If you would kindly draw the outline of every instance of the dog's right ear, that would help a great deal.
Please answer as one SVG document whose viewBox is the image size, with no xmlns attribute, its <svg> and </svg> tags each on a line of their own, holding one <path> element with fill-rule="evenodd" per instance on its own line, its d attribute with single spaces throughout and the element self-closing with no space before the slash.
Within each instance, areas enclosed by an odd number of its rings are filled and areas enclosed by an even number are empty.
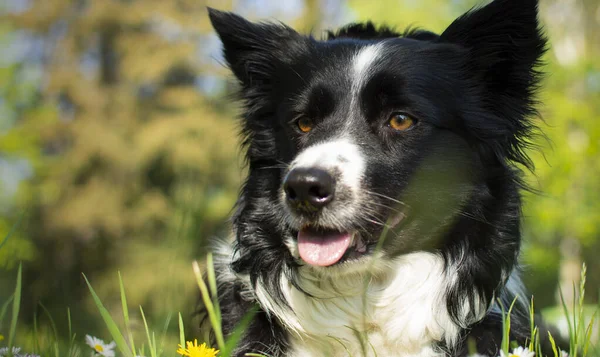
<svg viewBox="0 0 600 357">
<path fill-rule="evenodd" d="M 299 43 L 302 36 L 292 29 L 282 24 L 268 23 L 252 23 L 241 17 L 232 13 L 219 11 L 208 7 L 209 18 L 223 44 L 223 51 L 224 57 L 233 73 L 240 81 L 244 87 L 267 83 L 273 74 L 278 63 L 285 63 Z"/>
</svg>

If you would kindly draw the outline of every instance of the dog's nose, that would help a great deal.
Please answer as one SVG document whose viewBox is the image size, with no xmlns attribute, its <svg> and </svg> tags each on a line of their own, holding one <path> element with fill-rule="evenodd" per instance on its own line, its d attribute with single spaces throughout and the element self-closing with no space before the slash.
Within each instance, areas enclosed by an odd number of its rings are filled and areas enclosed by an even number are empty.
<svg viewBox="0 0 600 357">
<path fill-rule="evenodd" d="M 335 180 L 327 171 L 317 168 L 293 168 L 287 175 L 284 180 L 283 185 L 287 200 L 301 209 L 313 210 L 322 208 L 333 200 L 335 188 Z"/>
</svg>

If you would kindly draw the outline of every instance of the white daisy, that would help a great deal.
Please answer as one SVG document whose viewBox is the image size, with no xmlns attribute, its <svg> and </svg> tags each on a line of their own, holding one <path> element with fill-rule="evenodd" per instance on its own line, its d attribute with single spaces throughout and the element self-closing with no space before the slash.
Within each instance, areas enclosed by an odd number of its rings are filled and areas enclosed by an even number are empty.
<svg viewBox="0 0 600 357">
<path fill-rule="evenodd" d="M 2 347 L 4 348 L 0 348 L 0 357 L 3 357 L 8 355 L 9 349 L 8 347 Z M 16 347 L 13 347 L 12 350 L 12 354 L 14 355 L 18 355 L 19 351 L 20 353 L 20 348 Z"/>
<path fill-rule="evenodd" d="M 535 352 L 528 349 L 529 348 L 518 347 L 513 350 L 513 352 L 508 354 L 508 356 L 505 355 L 503 351 L 501 351 L 500 356 L 503 357 L 535 357 Z"/>
<path fill-rule="evenodd" d="M 560 353 L 561 357 L 569 357 L 569 356 L 568 352 L 561 350 Z"/>
<path fill-rule="evenodd" d="M 102 340 L 92 336 L 86 334 L 86 343 L 98 354 L 105 357 L 115 357 L 114 347 L 116 347 L 116 344 L 113 340 L 110 344 L 105 344 Z"/>
</svg>

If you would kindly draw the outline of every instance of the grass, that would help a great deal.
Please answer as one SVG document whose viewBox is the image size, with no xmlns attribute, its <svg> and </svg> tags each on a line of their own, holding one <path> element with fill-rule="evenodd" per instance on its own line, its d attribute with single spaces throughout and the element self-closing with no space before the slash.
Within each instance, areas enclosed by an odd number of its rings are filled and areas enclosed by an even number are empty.
<svg viewBox="0 0 600 357">
<path fill-rule="evenodd" d="M 146 341 L 135 341 L 130 325 L 130 316 L 127 303 L 126 286 L 120 273 L 118 277 L 124 325 L 121 329 L 104 305 L 85 275 L 83 275 L 94 302 L 105 325 L 119 352 L 116 356 L 131 357 L 141 356 L 148 357 L 176 356 L 176 346 L 165 346 L 167 332 L 171 317 L 167 318 L 157 340 L 157 333 L 149 327 L 143 307 L 138 308 L 143 321 Z M 211 253 L 207 257 L 206 271 L 204 276 L 199 262 L 194 262 L 192 267 L 214 334 L 219 357 L 230 357 L 257 310 L 250 311 L 229 337 L 224 336 L 217 292 L 217 286 L 212 257 Z M 600 356 L 592 340 L 593 329 L 597 327 L 598 306 L 594 308 L 594 312 L 588 320 L 584 304 L 586 275 L 587 271 L 584 263 L 581 272 L 581 284 L 573 288 L 574 296 L 578 296 L 572 307 L 568 307 L 561 291 L 563 315 L 568 324 L 569 339 L 570 345 L 569 356 L 576 357 Z M 52 318 L 43 305 L 52 329 L 51 340 L 41 347 L 38 340 L 40 337 L 37 325 L 37 313 L 34 319 L 33 343 L 29 352 L 39 356 L 70 357 L 88 356 L 91 348 L 79 345 L 77 336 L 72 330 L 70 310 L 67 310 L 69 340 L 68 345 L 61 350 L 55 325 Z M 7 344 L 11 356 L 10 348 L 15 345 L 18 318 L 19 314 L 22 288 L 22 268 L 19 264 L 15 289 L 11 297 L 0 306 L 0 328 L 11 311 Z M 509 356 L 509 348 L 515 343 L 509 340 L 511 311 L 516 301 L 515 299 L 507 310 L 498 300 L 503 316 L 503 338 L 501 349 L 504 356 Z M 540 349 L 540 331 L 533 320 L 534 312 L 534 302 L 532 298 L 530 306 L 531 336 L 525 347 L 542 357 Z M 181 349 L 186 347 L 186 337 L 182 315 L 178 313 L 179 334 L 178 339 Z M 553 346 L 553 357 L 561 357 L 561 351 L 555 346 L 553 335 L 548 336 Z M 366 355 L 368 350 L 373 350 L 373 355 L 377 355 L 376 346 L 364 344 L 361 355 Z M 247 353 L 245 356 L 270 357 L 259 353 Z M 356 336 L 360 341 L 369 341 L 362 336 Z M 347 355 L 352 356 L 349 350 Z M 86 348 L 88 352 L 82 353 Z"/>
</svg>

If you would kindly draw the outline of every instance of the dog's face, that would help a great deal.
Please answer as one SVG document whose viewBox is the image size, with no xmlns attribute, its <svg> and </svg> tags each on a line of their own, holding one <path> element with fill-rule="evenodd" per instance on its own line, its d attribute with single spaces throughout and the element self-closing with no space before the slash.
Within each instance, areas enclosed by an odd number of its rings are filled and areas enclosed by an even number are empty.
<svg viewBox="0 0 600 357">
<path fill-rule="evenodd" d="M 291 71 L 299 74 L 303 80 L 294 84 L 284 83 L 276 91 L 282 94 L 277 124 L 285 134 L 276 136 L 278 148 L 286 148 L 291 155 L 278 157 L 285 165 L 280 186 L 279 203 L 284 219 L 296 238 L 288 244 L 293 250 L 296 243 L 299 255 L 306 263 L 319 266 L 355 262 L 373 253 L 381 239 L 387 240 L 386 252 L 402 253 L 420 247 L 435 237 L 435 228 L 439 228 L 456 213 L 469 193 L 473 178 L 475 159 L 465 138 L 451 129 L 457 128 L 464 82 L 457 73 L 463 51 L 454 47 L 406 38 L 391 38 L 380 42 L 342 40 L 313 44 L 305 61 L 289 67 Z M 382 235 L 384 229 L 390 230 L 389 235 Z M 423 210 L 422 204 L 432 207 Z"/>
<path fill-rule="evenodd" d="M 544 42 L 537 27 L 536 1 L 498 0 L 458 19 L 441 36 L 422 30 L 399 34 L 386 29 L 376 30 L 371 24 L 350 26 L 320 42 L 279 24 L 253 24 L 235 15 L 211 10 L 211 20 L 223 42 L 225 58 L 242 86 L 241 93 L 246 106 L 243 130 L 246 139 L 249 176 L 240 203 L 263 219 L 295 257 L 312 266 L 325 267 L 363 266 L 374 253 L 397 255 L 419 249 L 436 249 L 444 245 L 444 235 L 460 217 L 468 214 L 474 197 L 480 197 L 492 180 L 513 174 L 507 162 L 528 163 L 520 145 L 532 127 L 525 119 L 531 113 L 532 95 L 536 82 L 534 67 L 543 51 Z"/>
</svg>

